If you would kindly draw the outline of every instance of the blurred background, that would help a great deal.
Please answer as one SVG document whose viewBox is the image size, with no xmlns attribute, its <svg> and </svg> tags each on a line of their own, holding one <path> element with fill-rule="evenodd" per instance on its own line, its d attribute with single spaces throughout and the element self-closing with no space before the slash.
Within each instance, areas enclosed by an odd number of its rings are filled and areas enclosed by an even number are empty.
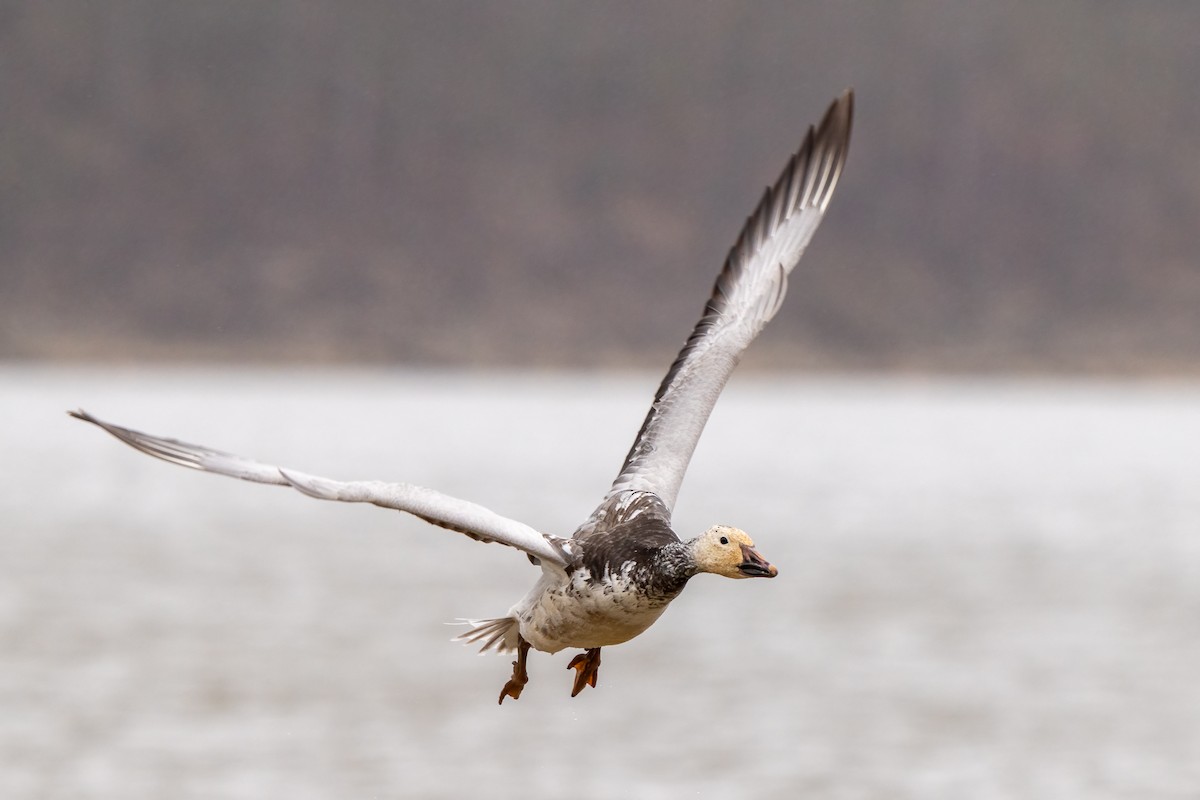
<svg viewBox="0 0 1200 800">
<path fill-rule="evenodd" d="M 1168 2 L 527 2 L 0 0 L 0 416 L 0 691 L 0 798 L 513 798 L 1188 799 L 1200 796 L 1200 346 L 1200 3 Z M 520 555 L 437 530 L 414 518 L 183 471 L 139 455 L 62 414 L 79 405 L 107 420 L 332 477 L 406 480 L 470 499 L 548 531 L 568 535 L 608 488 L 663 372 L 690 330 L 743 220 L 831 100 L 849 86 L 857 91 L 856 124 L 846 173 L 783 306 L 724 393 L 695 455 L 673 522 L 685 538 L 718 521 L 745 527 L 782 574 L 772 582 L 697 581 L 645 637 L 606 651 L 599 687 L 569 699 L 568 653 L 531 656 L 532 681 L 519 702 L 494 705 L 511 660 L 447 645 L 449 619 L 502 615 L 536 576 Z"/>
<path fill-rule="evenodd" d="M 825 369 L 1046 370 L 1195 373 L 1200 362 L 1200 97 L 1193 85 L 1200 68 L 1200 8 L 1185 2 L 979 2 L 583 3 L 205 2 L 49 0 L 0 8 L 0 356 L 17 359 L 356 362 L 455 365 L 659 367 L 682 340 L 745 216 L 833 97 L 851 85 L 859 96 L 853 153 L 836 201 L 778 319 L 750 357 L 751 363 Z"/>
</svg>

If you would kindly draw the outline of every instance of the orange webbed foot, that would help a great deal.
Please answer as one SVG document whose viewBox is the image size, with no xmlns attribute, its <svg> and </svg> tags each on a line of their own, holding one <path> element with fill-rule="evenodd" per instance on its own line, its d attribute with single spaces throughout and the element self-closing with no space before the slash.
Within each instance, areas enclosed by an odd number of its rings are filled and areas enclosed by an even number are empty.
<svg viewBox="0 0 1200 800">
<path fill-rule="evenodd" d="M 505 697 L 510 697 L 515 700 L 519 698 L 524 687 L 529 679 L 526 667 L 527 656 L 531 645 L 518 635 L 518 658 L 513 663 L 513 673 L 502 689 L 497 703 L 502 704 Z"/>
<path fill-rule="evenodd" d="M 592 648 L 583 653 L 577 655 L 568 663 L 568 669 L 576 669 L 576 675 L 571 696 L 575 697 L 582 691 L 585 685 L 595 687 L 597 682 L 598 670 L 600 663 L 600 648 Z"/>
</svg>

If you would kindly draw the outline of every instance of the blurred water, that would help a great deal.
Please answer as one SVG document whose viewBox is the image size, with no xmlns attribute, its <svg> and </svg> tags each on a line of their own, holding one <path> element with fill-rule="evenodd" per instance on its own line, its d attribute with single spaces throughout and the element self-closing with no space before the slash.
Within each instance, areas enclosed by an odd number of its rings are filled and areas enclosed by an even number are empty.
<svg viewBox="0 0 1200 800">
<path fill-rule="evenodd" d="M 730 582 L 702 575 L 647 636 L 605 652 L 599 687 L 571 700 L 565 654 L 531 657 L 532 680 L 520 702 L 495 705 L 510 663 L 447 643 L 451 618 L 502 614 L 535 576 L 523 558 L 376 508 L 316 502 L 288 491 L 187 472 L 140 455 L 61 413 L 78 405 L 111 420 L 334 477 L 375 477 L 429 484 L 555 532 L 568 533 L 596 502 L 619 466 L 658 376 L 52 369 L 5 367 L 0 376 L 0 751 L 0 798 L 346 798 L 350 797 L 1175 798 L 1200 798 L 1200 385 L 848 380 L 739 376 L 718 405 L 681 496 L 676 528 L 688 536 L 719 520 L 746 528 L 782 573 L 775 581 Z"/>
</svg>

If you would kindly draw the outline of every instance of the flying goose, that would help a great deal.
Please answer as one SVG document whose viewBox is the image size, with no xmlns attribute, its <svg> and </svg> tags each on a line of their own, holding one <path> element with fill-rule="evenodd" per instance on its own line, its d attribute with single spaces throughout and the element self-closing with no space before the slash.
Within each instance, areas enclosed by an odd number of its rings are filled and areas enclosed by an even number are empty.
<svg viewBox="0 0 1200 800">
<path fill-rule="evenodd" d="M 717 524 L 693 539 L 682 541 L 671 528 L 671 514 L 690 459 L 713 406 L 744 350 L 781 307 L 788 279 L 821 220 L 843 169 L 852 125 L 853 95 L 849 90 L 831 105 L 818 127 L 812 128 L 773 186 L 768 187 L 728 255 L 700 319 L 660 385 L 643 424 L 614 483 L 592 515 L 568 538 L 545 533 L 480 506 L 430 489 L 402 483 L 330 480 L 173 439 L 156 437 L 102 421 L 79 409 L 69 414 L 96 425 L 143 453 L 186 467 L 260 483 L 288 486 L 317 499 L 367 503 L 411 513 L 437 526 L 524 551 L 541 573 L 533 588 L 501 618 L 468 621 L 470 630 L 455 638 L 502 652 L 516 652 L 512 674 L 498 697 L 518 699 L 528 680 L 526 665 L 529 648 L 553 654 L 567 648 L 584 650 L 567 664 L 574 670 L 573 698 L 586 686 L 596 687 L 601 648 L 626 642 L 646 630 L 697 573 L 712 573 L 730 578 L 775 577 L 778 570 L 760 555 L 749 536 L 738 528 Z"/>
</svg>

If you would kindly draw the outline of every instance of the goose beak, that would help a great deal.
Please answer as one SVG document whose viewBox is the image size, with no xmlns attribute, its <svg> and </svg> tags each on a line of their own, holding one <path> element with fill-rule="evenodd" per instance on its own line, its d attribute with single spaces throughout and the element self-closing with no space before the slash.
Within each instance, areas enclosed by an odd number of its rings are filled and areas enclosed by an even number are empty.
<svg viewBox="0 0 1200 800">
<path fill-rule="evenodd" d="M 778 569 L 765 560 L 758 552 L 748 545 L 742 544 L 741 548 L 743 557 L 742 563 L 738 565 L 738 570 L 746 577 L 759 577 L 774 578 L 778 573 Z"/>
</svg>

